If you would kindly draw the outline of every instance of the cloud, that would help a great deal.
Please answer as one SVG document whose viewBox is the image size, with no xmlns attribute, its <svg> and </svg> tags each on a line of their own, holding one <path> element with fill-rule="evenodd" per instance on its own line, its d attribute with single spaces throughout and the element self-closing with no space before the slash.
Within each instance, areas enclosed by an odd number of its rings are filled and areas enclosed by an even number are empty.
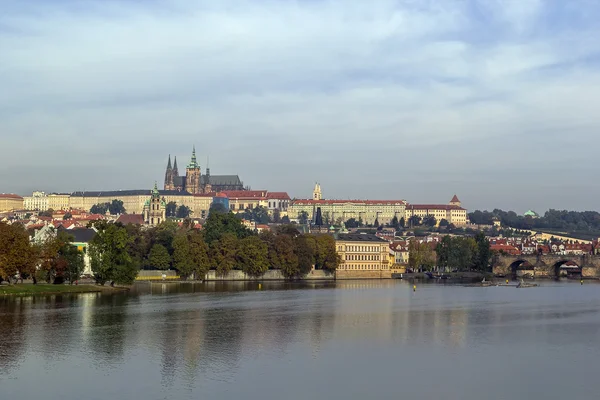
<svg viewBox="0 0 600 400">
<path fill-rule="evenodd" d="M 320 179 L 330 196 L 402 198 L 439 203 L 456 191 L 470 207 L 593 207 L 595 192 L 564 204 L 554 204 L 555 178 L 565 170 L 564 160 L 581 168 L 571 183 L 584 185 L 593 175 L 593 141 L 600 127 L 594 106 L 600 99 L 598 28 L 592 15 L 600 16 L 600 6 L 592 2 L 579 9 L 547 1 L 303 1 L 124 1 L 52 2 L 25 1 L 12 4 L 0 18 L 0 136 L 5 146 L 14 150 L 5 156 L 6 169 L 0 172 L 1 191 L 62 190 L 146 187 L 162 176 L 167 153 L 176 154 L 185 162 L 192 144 L 196 144 L 203 158 L 210 154 L 212 174 L 237 172 L 251 186 L 287 191 L 296 196 L 307 196 L 313 182 Z M 533 167 L 536 181 L 554 189 L 528 190 L 531 179 L 519 175 Z M 514 199 L 512 192 L 529 190 L 527 198 Z M 418 186 L 424 181 L 433 183 L 425 192 Z M 74 172 L 85 167 L 85 177 Z"/>
</svg>

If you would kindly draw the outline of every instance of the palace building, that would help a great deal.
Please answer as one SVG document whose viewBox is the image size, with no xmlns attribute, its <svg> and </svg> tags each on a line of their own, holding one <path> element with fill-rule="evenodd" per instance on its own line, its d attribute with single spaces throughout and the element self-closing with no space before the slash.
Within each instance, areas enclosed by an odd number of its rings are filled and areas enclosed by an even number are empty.
<svg viewBox="0 0 600 400">
<path fill-rule="evenodd" d="M 229 190 L 246 190 L 238 175 L 210 175 L 210 169 L 207 164 L 205 175 L 201 173 L 201 168 L 196 157 L 195 146 L 192 152 L 191 159 L 185 170 L 185 175 L 181 176 L 179 174 L 176 156 L 172 165 L 170 154 L 169 156 L 165 174 L 164 186 L 164 190 L 171 191 L 187 192 L 190 194 L 207 194 L 213 192 L 219 192 Z"/>
</svg>

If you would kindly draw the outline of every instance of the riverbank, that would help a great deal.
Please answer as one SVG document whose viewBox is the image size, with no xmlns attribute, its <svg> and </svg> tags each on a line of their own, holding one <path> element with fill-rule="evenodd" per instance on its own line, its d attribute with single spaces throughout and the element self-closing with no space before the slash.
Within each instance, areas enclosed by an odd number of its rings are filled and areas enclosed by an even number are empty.
<svg viewBox="0 0 600 400">
<path fill-rule="evenodd" d="M 5 295 L 51 295 L 60 294 L 83 293 L 112 292 L 127 290 L 128 288 L 93 285 L 68 285 L 40 284 L 24 283 L 22 284 L 9 285 L 5 284 L 0 285 L 0 296 Z"/>
</svg>

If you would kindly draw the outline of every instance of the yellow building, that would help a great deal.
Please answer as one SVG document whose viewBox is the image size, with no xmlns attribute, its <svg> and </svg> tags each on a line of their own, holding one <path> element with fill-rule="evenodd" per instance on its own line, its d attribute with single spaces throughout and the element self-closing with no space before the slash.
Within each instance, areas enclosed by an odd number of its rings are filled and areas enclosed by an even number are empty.
<svg viewBox="0 0 600 400">
<path fill-rule="evenodd" d="M 114 200 L 122 200 L 126 212 L 130 214 L 142 214 L 146 202 L 151 199 L 151 190 L 121 190 L 123 191 L 89 192 L 75 192 L 70 197 L 69 206 L 73 209 L 80 209 L 89 211 L 93 205 L 111 202 Z M 203 218 L 207 216 L 213 199 L 212 195 L 207 195 L 199 194 L 193 195 L 186 192 L 181 192 L 173 190 L 161 190 L 159 193 L 166 203 L 175 202 L 178 206 L 183 205 L 189 207 L 192 213 L 191 216 L 197 218 Z"/>
<path fill-rule="evenodd" d="M 24 200 L 21 196 L 14 194 L 6 194 L 2 193 L 0 196 L 0 212 L 14 211 L 19 210 L 23 210 L 24 204 Z"/>
<path fill-rule="evenodd" d="M 455 194 L 451 201 L 447 205 L 441 204 L 408 204 L 406 208 L 406 219 L 407 226 L 409 219 L 413 216 L 417 216 L 422 219 L 428 216 L 432 216 L 435 217 L 437 225 L 443 219 L 456 226 L 465 226 L 467 223 L 467 210 L 461 207 L 461 203 Z"/>
<path fill-rule="evenodd" d="M 48 208 L 54 210 L 70 210 L 70 194 L 52 193 L 47 196 L 47 200 Z"/>
<path fill-rule="evenodd" d="M 391 278 L 389 251 L 389 243 L 385 240 L 370 234 L 349 234 L 341 233 L 336 235 L 336 249 L 341 258 L 341 262 L 336 271 L 336 279 L 371 278 Z"/>
</svg>

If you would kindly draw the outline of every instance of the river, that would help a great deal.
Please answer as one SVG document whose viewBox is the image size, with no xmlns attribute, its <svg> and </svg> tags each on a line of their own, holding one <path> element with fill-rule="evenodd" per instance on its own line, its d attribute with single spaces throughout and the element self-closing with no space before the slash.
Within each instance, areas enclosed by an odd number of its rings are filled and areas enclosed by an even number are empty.
<svg viewBox="0 0 600 400">
<path fill-rule="evenodd" d="M 344 282 L 292 284 L 273 283 L 139 284 L 128 294 L 93 294 L 0 298 L 0 399 L 78 400 L 83 399 L 442 399 L 597 399 L 600 367 L 600 285 L 545 281 L 537 288 L 492 287 L 484 288 L 437 284 L 419 284 L 415 292 L 410 283 L 398 281 L 350 281 Z"/>
</svg>

